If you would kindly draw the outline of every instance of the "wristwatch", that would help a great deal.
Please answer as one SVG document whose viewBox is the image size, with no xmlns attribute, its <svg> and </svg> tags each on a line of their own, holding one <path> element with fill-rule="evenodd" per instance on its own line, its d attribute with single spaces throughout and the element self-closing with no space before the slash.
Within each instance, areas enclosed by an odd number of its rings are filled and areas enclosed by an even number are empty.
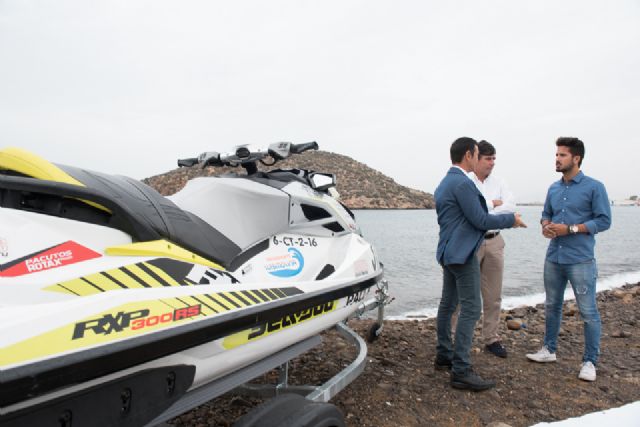
<svg viewBox="0 0 640 427">
<path fill-rule="evenodd" d="M 579 232 L 579 228 L 578 225 L 575 224 L 568 226 L 569 234 L 577 234 Z"/>
</svg>

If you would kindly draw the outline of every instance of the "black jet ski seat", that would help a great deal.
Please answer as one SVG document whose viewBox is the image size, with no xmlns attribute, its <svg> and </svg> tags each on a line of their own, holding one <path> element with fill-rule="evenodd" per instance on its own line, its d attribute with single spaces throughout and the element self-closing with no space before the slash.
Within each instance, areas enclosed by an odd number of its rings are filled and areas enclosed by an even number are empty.
<svg viewBox="0 0 640 427">
<path fill-rule="evenodd" d="M 67 218 L 115 228 L 125 232 L 131 236 L 134 242 L 141 242 L 165 239 L 227 268 L 242 249 L 209 224 L 194 214 L 182 209 L 147 185 L 128 177 L 109 175 L 68 166 L 54 164 L 22 150 L 9 148 L 0 151 L 0 207 L 19 209 Z"/>
</svg>

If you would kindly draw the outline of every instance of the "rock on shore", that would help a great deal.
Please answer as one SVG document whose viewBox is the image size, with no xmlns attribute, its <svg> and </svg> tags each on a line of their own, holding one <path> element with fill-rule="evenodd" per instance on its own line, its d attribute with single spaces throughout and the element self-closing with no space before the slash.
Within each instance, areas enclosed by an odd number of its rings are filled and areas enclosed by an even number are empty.
<svg viewBox="0 0 640 427">
<path fill-rule="evenodd" d="M 525 354 L 541 348 L 544 332 L 544 306 L 517 308 L 504 313 L 502 318 L 512 317 L 526 326 L 517 330 L 507 329 L 505 320 L 502 331 L 503 341 L 509 352 L 508 358 L 500 359 L 483 351 L 478 327 L 475 334 L 472 355 L 473 366 L 480 374 L 498 381 L 495 389 L 477 393 L 452 389 L 449 385 L 449 373 L 432 369 L 435 352 L 435 320 L 385 321 L 383 333 L 377 341 L 369 346 L 368 365 L 361 376 L 332 400 L 345 414 L 348 426 L 491 426 L 506 424 L 513 427 L 528 426 L 539 422 L 560 420 L 623 405 L 640 399 L 640 332 L 640 283 L 598 294 L 598 303 L 603 323 L 600 361 L 597 382 L 590 383 L 579 380 L 577 376 L 581 363 L 583 344 L 582 322 L 574 302 L 565 303 L 556 363 L 538 364 L 527 361 Z M 333 332 L 326 332 L 322 345 L 292 361 L 290 365 L 291 384 L 316 384 L 325 381 L 349 363 L 354 351 Z M 170 421 L 177 426 L 228 426 L 261 401 L 229 393 Z M 350 326 L 364 335 L 372 320 L 350 321 Z M 273 383 L 277 374 L 272 371 L 259 380 Z"/>
</svg>

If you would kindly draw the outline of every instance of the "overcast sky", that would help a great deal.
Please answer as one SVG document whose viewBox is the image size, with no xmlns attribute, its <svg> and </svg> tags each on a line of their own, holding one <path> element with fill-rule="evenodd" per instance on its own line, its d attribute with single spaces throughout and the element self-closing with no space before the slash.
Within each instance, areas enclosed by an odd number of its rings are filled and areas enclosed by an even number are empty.
<svg viewBox="0 0 640 427">
<path fill-rule="evenodd" d="M 348 155 L 394 178 L 399 183 L 432 192 L 450 165 L 448 146 L 459 135 L 492 141 L 499 153 L 495 173 L 508 181 L 519 202 L 542 200 L 550 183 L 559 177 L 554 168 L 555 140 L 558 136 L 579 136 L 586 144 L 583 172 L 604 182 L 613 200 L 640 193 L 638 162 L 640 149 L 640 1 L 446 1 L 263 1 L 178 1 L 0 0 L 0 145 L 26 148 L 52 161 L 141 179 L 173 169 L 177 158 L 193 156 L 203 151 L 227 151 L 235 144 L 317 140 L 323 150 Z"/>
</svg>

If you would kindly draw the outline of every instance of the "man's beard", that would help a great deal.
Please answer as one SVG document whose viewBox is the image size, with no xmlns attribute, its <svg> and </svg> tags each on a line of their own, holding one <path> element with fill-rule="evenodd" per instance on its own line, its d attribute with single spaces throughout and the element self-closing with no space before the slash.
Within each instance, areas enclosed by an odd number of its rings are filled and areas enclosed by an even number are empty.
<svg viewBox="0 0 640 427">
<path fill-rule="evenodd" d="M 556 164 L 556 172 L 561 172 L 563 173 L 568 171 L 572 169 L 572 165 L 568 165 L 563 167 L 561 164 Z"/>
</svg>

